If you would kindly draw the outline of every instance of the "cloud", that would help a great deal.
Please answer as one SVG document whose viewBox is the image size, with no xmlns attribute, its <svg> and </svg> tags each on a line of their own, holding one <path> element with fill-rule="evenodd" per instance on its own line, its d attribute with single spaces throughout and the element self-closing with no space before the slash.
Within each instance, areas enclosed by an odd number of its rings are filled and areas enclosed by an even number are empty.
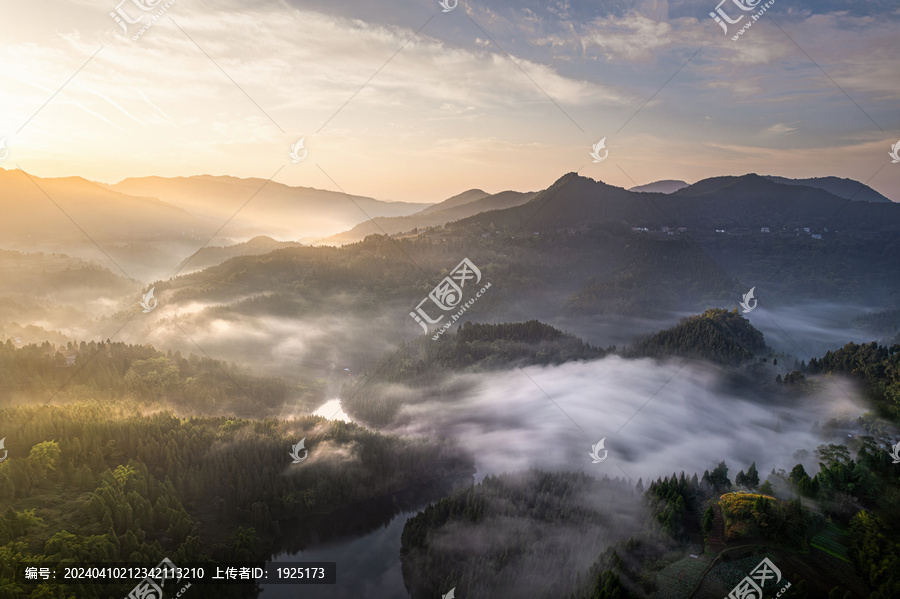
<svg viewBox="0 0 900 599">
<path fill-rule="evenodd" d="M 776 123 L 766 128 L 765 132 L 776 134 L 780 134 L 795 131 L 796 127 L 792 127 L 784 123 Z"/>
<path fill-rule="evenodd" d="M 673 35 L 675 31 L 673 25 L 633 13 L 621 18 L 611 16 L 595 20 L 587 26 L 572 25 L 573 32 L 562 32 L 535 40 L 536 45 L 547 45 L 555 48 L 578 47 L 585 56 L 590 55 L 596 49 L 608 61 L 620 59 L 632 62 L 647 62 L 654 58 L 657 50 L 671 46 L 676 40 Z"/>
</svg>

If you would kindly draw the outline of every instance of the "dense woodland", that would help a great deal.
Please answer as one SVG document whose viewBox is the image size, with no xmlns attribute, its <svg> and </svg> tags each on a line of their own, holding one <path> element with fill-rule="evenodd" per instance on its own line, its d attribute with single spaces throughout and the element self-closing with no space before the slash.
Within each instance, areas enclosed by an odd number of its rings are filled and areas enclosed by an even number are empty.
<svg viewBox="0 0 900 599">
<path fill-rule="evenodd" d="M 721 268 L 694 242 L 685 235 L 656 237 L 651 235 L 631 233 L 633 237 L 617 253 L 617 267 L 589 277 L 569 298 L 561 310 L 562 315 L 573 317 L 620 314 L 645 317 L 665 317 L 675 306 L 696 310 L 718 305 L 728 305 L 741 296 L 741 286 L 736 278 Z"/>
<path fill-rule="evenodd" d="M 411 485 L 472 472 L 472 459 L 446 440 L 403 439 L 380 434 L 355 425 L 310 416 L 296 420 L 248 420 L 235 417 L 177 417 L 164 411 L 150 411 L 142 398 L 147 386 L 164 390 L 185 380 L 178 367 L 191 368 L 189 374 L 203 377 L 203 370 L 187 359 L 161 357 L 152 348 L 114 347 L 110 357 L 88 382 L 105 387 L 98 399 L 80 399 L 64 405 L 9 406 L 0 411 L 9 457 L 0 464 L 0 561 L 0 597 L 100 597 L 110 593 L 124 596 L 130 588 L 74 586 L 23 586 L 12 580 L 12 560 L 43 562 L 124 561 L 156 564 L 166 555 L 176 563 L 215 560 L 265 560 L 286 523 L 392 493 Z M 34 346 L 17 350 L 7 345 L 3 350 L 8 384 L 33 378 L 37 387 L 50 384 L 56 372 L 53 358 Z M 304 437 L 308 458 L 301 464 L 291 464 L 290 448 Z M 226 597 L 226 591 L 200 588 L 192 596 Z M 254 596 L 253 590 L 230 587 L 231 596 Z M 262 392 L 268 387 L 248 385 L 250 392 Z"/>
<path fill-rule="evenodd" d="M 900 236 L 896 233 L 855 233 L 845 230 L 835 231 L 833 222 L 830 231 L 812 231 L 823 235 L 823 239 L 815 239 L 800 229 L 774 230 L 771 234 L 760 233 L 759 229 L 743 230 L 736 234 L 714 234 L 710 232 L 694 236 L 705 253 L 721 268 L 746 283 L 744 291 L 754 284 L 757 288 L 757 297 L 768 306 L 814 302 L 861 302 L 873 305 L 896 305 L 900 300 L 900 290 L 896 284 L 900 279 L 900 262 L 894 258 L 900 253 Z M 891 334 L 900 330 L 898 326 L 891 329 Z M 888 324 L 874 321 L 870 324 Z"/>
<path fill-rule="evenodd" d="M 322 401 L 324 384 L 320 381 L 300 379 L 292 385 L 277 377 L 253 375 L 220 361 L 194 355 L 185 358 L 178 352 L 163 353 L 147 345 L 132 345 L 119 342 L 80 342 L 58 346 L 47 343 L 16 348 L 10 340 L 0 346 L 0 406 L 23 402 L 94 398 L 112 399 L 130 397 L 150 407 L 165 408 L 187 415 L 222 415 L 259 416 L 290 408 L 300 411 L 307 411 Z"/>
</svg>

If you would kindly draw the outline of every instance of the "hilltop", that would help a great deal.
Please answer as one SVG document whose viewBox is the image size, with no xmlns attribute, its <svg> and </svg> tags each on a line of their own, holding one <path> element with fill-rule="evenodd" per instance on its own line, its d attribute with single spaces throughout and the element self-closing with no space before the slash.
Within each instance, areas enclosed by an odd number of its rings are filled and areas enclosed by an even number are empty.
<svg viewBox="0 0 900 599">
<path fill-rule="evenodd" d="M 685 318 L 676 326 L 659 332 L 652 336 L 634 344 L 626 351 L 626 355 L 654 357 L 674 355 L 692 358 L 700 358 L 727 365 L 736 365 L 754 358 L 756 354 L 767 351 L 763 334 L 751 325 L 749 321 L 738 314 L 737 310 L 710 309 L 702 314 Z"/>
</svg>

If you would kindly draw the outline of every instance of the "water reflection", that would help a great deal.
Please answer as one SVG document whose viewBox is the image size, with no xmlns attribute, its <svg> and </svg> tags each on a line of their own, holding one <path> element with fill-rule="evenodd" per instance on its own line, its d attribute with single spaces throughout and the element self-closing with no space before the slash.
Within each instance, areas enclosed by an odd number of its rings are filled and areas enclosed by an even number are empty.
<svg viewBox="0 0 900 599">
<path fill-rule="evenodd" d="M 337 585 L 261 585 L 260 599 L 380 599 L 409 597 L 403 581 L 399 552 L 401 534 L 406 521 L 429 503 L 451 494 L 456 489 L 474 484 L 472 475 L 441 480 L 428 485 L 420 485 L 389 497 L 376 499 L 330 513 L 306 518 L 292 524 L 282 523 L 285 532 L 281 553 L 271 559 L 270 563 L 309 561 L 328 561 L 337 563 Z"/>
</svg>

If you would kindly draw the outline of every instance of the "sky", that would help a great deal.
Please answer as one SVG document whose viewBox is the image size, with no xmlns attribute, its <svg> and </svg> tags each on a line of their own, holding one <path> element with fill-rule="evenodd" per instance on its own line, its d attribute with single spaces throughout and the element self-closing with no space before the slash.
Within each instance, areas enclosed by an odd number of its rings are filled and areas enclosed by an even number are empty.
<svg viewBox="0 0 900 599">
<path fill-rule="evenodd" d="M 436 202 L 473 187 L 490 192 L 542 190 L 569 171 L 627 188 L 663 179 L 699 180 L 705 177 L 753 172 L 791 177 L 840 176 L 861 181 L 900 202 L 900 167 L 888 155 L 900 138 L 900 60 L 895 43 L 900 32 L 900 6 L 895 1 L 775 0 L 754 26 L 732 39 L 753 13 L 736 5 L 766 5 L 759 0 L 727 0 L 718 7 L 732 20 L 743 17 L 726 32 L 710 17 L 717 0 L 460 1 L 445 13 L 438 0 L 330 1 L 49 0 L 39 3 L 7 3 L 0 27 L 0 140 L 5 139 L 3 168 L 19 168 L 42 177 L 79 176 L 112 184 L 128 177 L 212 174 L 259 178 L 398 201 Z M 604 138 L 607 158 L 595 163 L 589 151 Z M 293 163 L 288 151 L 303 138 L 305 159 Z M 122 27 L 109 13 L 141 22 Z M 150 28 L 140 24 L 162 12 Z"/>
</svg>

